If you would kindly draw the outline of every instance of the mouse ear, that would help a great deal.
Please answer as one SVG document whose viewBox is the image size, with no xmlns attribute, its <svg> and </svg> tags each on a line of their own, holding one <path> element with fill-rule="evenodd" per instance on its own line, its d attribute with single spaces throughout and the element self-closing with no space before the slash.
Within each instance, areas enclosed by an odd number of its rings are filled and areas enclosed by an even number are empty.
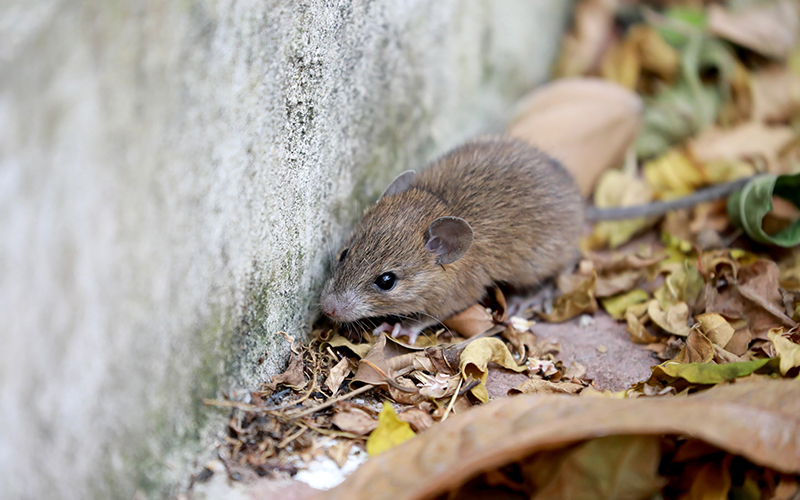
<svg viewBox="0 0 800 500">
<path fill-rule="evenodd" d="M 460 259 L 468 250 L 471 246 L 474 238 L 473 231 L 470 225 L 464 219 L 449 216 L 435 219 L 428 228 L 427 235 L 426 250 L 437 253 L 436 264 L 450 264 Z"/>
<path fill-rule="evenodd" d="M 381 198 L 398 194 L 408 190 L 416 175 L 414 171 L 409 170 L 402 173 L 396 177 L 382 195 Z"/>
</svg>

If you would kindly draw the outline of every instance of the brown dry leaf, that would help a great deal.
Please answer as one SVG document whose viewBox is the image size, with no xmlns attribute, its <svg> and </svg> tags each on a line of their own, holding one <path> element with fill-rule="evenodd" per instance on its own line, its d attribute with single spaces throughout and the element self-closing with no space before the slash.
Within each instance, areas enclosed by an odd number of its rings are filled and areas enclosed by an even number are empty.
<svg viewBox="0 0 800 500">
<path fill-rule="evenodd" d="M 332 423 L 341 430 L 355 434 L 359 436 L 365 436 L 374 430 L 378 426 L 377 413 L 368 408 L 353 403 L 345 402 L 339 402 L 336 407 L 336 411 L 331 419 Z"/>
<path fill-rule="evenodd" d="M 717 463 L 700 463 L 700 465 L 690 464 L 684 473 L 691 478 L 691 485 L 688 492 L 680 497 L 681 500 L 728 500 L 731 483 L 729 468 Z"/>
<path fill-rule="evenodd" d="M 392 377 L 395 371 L 413 365 L 415 356 L 420 350 L 405 346 L 382 334 L 379 339 L 364 358 L 359 361 L 353 382 L 376 385 L 385 389 L 389 388 L 386 378 Z"/>
<path fill-rule="evenodd" d="M 706 310 L 724 315 L 729 318 L 743 318 L 748 320 L 748 325 L 750 330 L 756 338 L 767 339 L 766 334 L 769 329 L 780 326 L 793 327 L 797 324 L 785 314 L 779 289 L 779 271 L 777 265 L 772 261 L 760 259 L 750 265 L 741 268 L 738 273 L 738 282 L 722 290 L 718 290 L 710 284 L 706 286 Z"/>
<path fill-rule="evenodd" d="M 325 385 L 330 391 L 332 396 L 335 396 L 338 389 L 346 377 L 352 372 L 352 369 L 349 358 L 343 357 L 330 371 L 327 378 L 326 377 Z"/>
<path fill-rule="evenodd" d="M 366 336 L 366 342 L 355 344 L 343 336 L 338 334 L 326 341 L 321 343 L 321 349 L 323 349 L 329 345 L 334 348 L 341 347 L 348 349 L 359 358 L 364 358 L 374 344 L 377 337 Z"/>
<path fill-rule="evenodd" d="M 614 31 L 614 13 L 616 0 L 585 0 L 577 3 L 573 16 L 574 20 L 574 29 L 563 37 L 561 53 L 553 73 L 558 77 L 569 77 L 583 75 L 593 70 L 597 65 Z"/>
<path fill-rule="evenodd" d="M 662 251 L 651 253 L 652 249 L 647 248 L 647 254 L 641 255 L 633 253 L 624 253 L 616 251 L 590 251 L 585 254 L 586 258 L 591 260 L 592 268 L 599 273 L 616 273 L 628 270 L 639 270 L 651 267 L 668 257 L 666 253 Z"/>
<path fill-rule="evenodd" d="M 519 111 L 507 130 L 508 134 L 526 141 L 559 159 L 575 178 L 584 196 L 589 196 L 596 181 L 603 172 L 620 164 L 634 140 L 641 125 L 642 101 L 640 97 L 626 88 L 611 82 L 588 78 L 571 78 L 556 81 L 537 89 L 520 104 Z"/>
<path fill-rule="evenodd" d="M 715 127 L 710 128 L 688 141 L 688 149 L 694 159 L 706 163 L 715 160 L 752 160 L 759 161 L 766 165 L 767 171 L 778 174 L 783 173 L 778 159 L 781 152 L 797 140 L 797 136 L 790 126 L 768 126 L 760 122 L 749 122 L 733 128 L 725 130 Z"/>
<path fill-rule="evenodd" d="M 781 374 L 785 376 L 790 369 L 800 366 L 800 344 L 795 343 L 783 335 L 783 328 L 769 330 L 768 335 L 769 340 L 773 343 L 777 356 L 780 357 L 780 368 Z"/>
<path fill-rule="evenodd" d="M 630 335 L 630 338 L 633 343 L 642 344 L 651 344 L 657 342 L 659 338 L 649 333 L 644 326 L 645 320 L 650 318 L 646 315 L 642 318 L 638 317 L 629 307 L 625 315 L 625 319 L 627 323 L 626 330 Z"/>
<path fill-rule="evenodd" d="M 298 391 L 303 389 L 307 384 L 304 375 L 304 364 L 302 352 L 293 353 L 287 369 L 282 373 L 271 378 L 270 382 L 264 386 L 274 391 L 280 384 L 287 386 Z"/>
<path fill-rule="evenodd" d="M 396 417 L 401 421 L 409 423 L 412 429 L 413 430 L 418 433 L 428 429 L 434 425 L 433 419 L 428 412 L 417 408 L 410 408 L 401 412 Z"/>
<path fill-rule="evenodd" d="M 449 329 L 458 333 L 467 338 L 476 336 L 494 327 L 495 325 L 492 315 L 486 308 L 479 304 L 475 304 L 465 310 L 450 317 L 443 321 L 443 324 Z"/>
<path fill-rule="evenodd" d="M 599 275 L 596 282 L 596 290 L 595 295 L 599 298 L 607 298 L 632 289 L 644 278 L 644 272 L 635 270 L 629 270 L 618 274 L 608 275 Z"/>
<path fill-rule="evenodd" d="M 584 313 L 591 313 L 596 312 L 598 307 L 594 294 L 596 275 L 593 274 L 591 278 L 585 280 L 573 291 L 559 297 L 553 307 L 553 310 L 551 314 L 539 313 L 547 322 L 562 322 Z"/>
<path fill-rule="evenodd" d="M 621 171 L 615 170 L 607 170 L 598 181 L 594 196 L 594 203 L 599 208 L 606 208 L 636 205 L 648 203 L 653 199 L 652 193 L 645 183 Z M 596 224 L 592 236 L 592 245 L 597 248 L 607 245 L 611 248 L 615 248 L 631 239 L 635 234 L 653 224 L 656 219 L 636 218 L 622 221 L 602 221 Z"/>
<path fill-rule="evenodd" d="M 786 59 L 797 45 L 800 28 L 800 14 L 797 3 L 792 0 L 777 0 L 766 2 L 754 2 L 752 6 L 734 11 L 728 10 L 721 6 L 714 4 L 708 7 L 708 30 L 713 34 L 768 57 L 778 59 Z"/>
<path fill-rule="evenodd" d="M 673 361 L 684 364 L 695 363 L 707 363 L 713 361 L 715 352 L 714 347 L 708 338 L 700 332 L 696 330 L 692 330 L 686 339 L 686 343 L 682 351 L 675 357 Z"/>
<path fill-rule="evenodd" d="M 666 311 L 662 309 L 658 300 L 651 300 L 648 304 L 647 312 L 653 322 L 665 331 L 683 337 L 689 336 L 691 329 L 687 324 L 689 317 L 689 306 L 684 302 L 679 302 L 668 307 Z"/>
<path fill-rule="evenodd" d="M 716 387 L 702 393 L 682 398 L 640 398 L 630 399 L 566 397 L 562 395 L 522 395 L 498 400 L 455 416 L 437 426 L 437 431 L 425 433 L 382 456 L 382 460 L 370 460 L 353 473 L 344 483 L 315 497 L 332 499 L 370 498 L 377 500 L 402 497 L 408 500 L 437 497 L 459 487 L 479 473 L 504 467 L 544 450 L 555 450 L 598 436 L 659 436 L 663 434 L 691 436 L 757 464 L 788 474 L 800 474 L 800 451 L 795 438 L 800 434 L 800 384 L 790 380 L 760 380 Z"/>
<path fill-rule="evenodd" d="M 536 378 L 527 380 L 518 386 L 509 390 L 507 395 L 512 396 L 520 394 L 575 394 L 580 392 L 584 387 L 583 385 L 569 382 L 565 382 L 555 383 L 547 380 Z"/>
<path fill-rule="evenodd" d="M 657 30 L 652 27 L 642 24 L 637 24 L 629 29 L 624 41 L 607 49 L 601 64 L 601 75 L 605 78 L 618 83 L 632 90 L 636 90 L 643 69 L 658 75 L 663 80 L 672 81 L 677 74 L 680 64 L 679 53 L 666 43 Z"/>
<path fill-rule="evenodd" d="M 533 486 L 536 500 L 559 500 L 572 499 L 593 500 L 650 498 L 664 486 L 666 480 L 658 474 L 662 451 L 660 439 L 654 436 L 608 436 L 582 443 L 570 449 L 543 452 L 528 460 L 522 465 L 522 476 Z"/>
<path fill-rule="evenodd" d="M 753 75 L 751 84 L 753 104 L 752 119 L 759 121 L 789 121 L 800 109 L 800 77 L 784 66 L 775 65 L 764 69 Z"/>
<path fill-rule="evenodd" d="M 791 254 L 779 262 L 780 278 L 780 286 L 785 289 L 789 290 L 800 291 L 800 248 L 796 248 Z"/>
</svg>

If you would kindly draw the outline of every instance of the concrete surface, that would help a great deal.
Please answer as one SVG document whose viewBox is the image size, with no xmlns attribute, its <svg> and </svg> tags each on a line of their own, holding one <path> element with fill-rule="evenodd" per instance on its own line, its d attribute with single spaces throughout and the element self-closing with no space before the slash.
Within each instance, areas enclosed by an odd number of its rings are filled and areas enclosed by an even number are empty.
<svg viewBox="0 0 800 500">
<path fill-rule="evenodd" d="M 228 412 L 203 408 L 202 398 L 233 395 L 236 388 L 251 387 L 283 368 L 288 348 L 277 331 L 303 336 L 331 253 L 360 212 L 399 171 L 421 165 L 470 134 L 499 127 L 512 101 L 546 76 L 570 5 L 560 0 L 430 0 L 394 1 L 160 0 L 13 0 L 0 3 L 0 406 L 0 497 L 7 499 L 159 498 L 173 494 L 200 460 Z"/>
</svg>

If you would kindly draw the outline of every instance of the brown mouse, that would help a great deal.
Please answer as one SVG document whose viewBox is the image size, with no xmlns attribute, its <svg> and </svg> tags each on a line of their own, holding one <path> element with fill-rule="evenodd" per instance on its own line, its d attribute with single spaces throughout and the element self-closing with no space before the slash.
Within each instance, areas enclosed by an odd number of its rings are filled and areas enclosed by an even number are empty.
<svg viewBox="0 0 800 500">
<path fill-rule="evenodd" d="M 562 269 L 575 255 L 583 221 L 583 203 L 578 189 L 570 175 L 557 161 L 522 141 L 504 137 L 481 137 L 454 149 L 419 173 L 406 172 L 397 177 L 375 205 L 368 209 L 334 264 L 333 276 L 327 282 L 321 295 L 321 307 L 324 314 L 336 322 L 347 323 L 371 317 L 396 316 L 408 319 L 402 329 L 395 328 L 393 335 L 406 334 L 412 344 L 421 329 L 446 318 L 480 301 L 490 286 L 498 282 L 519 289 L 529 288 Z"/>
</svg>

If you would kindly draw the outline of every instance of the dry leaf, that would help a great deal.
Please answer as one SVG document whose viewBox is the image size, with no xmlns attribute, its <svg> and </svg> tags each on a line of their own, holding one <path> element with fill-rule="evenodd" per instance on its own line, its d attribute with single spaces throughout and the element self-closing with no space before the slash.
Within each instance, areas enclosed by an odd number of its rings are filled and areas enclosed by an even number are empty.
<svg viewBox="0 0 800 500">
<path fill-rule="evenodd" d="M 643 173 L 649 187 L 659 198 L 668 199 L 684 196 L 694 191 L 705 183 L 702 173 L 686 155 L 676 149 L 672 149 L 658 158 L 645 162 L 643 169 Z"/>
<path fill-rule="evenodd" d="M 647 312 L 652 321 L 665 331 L 683 337 L 688 336 L 691 330 L 687 323 L 689 316 L 689 306 L 684 302 L 679 302 L 668 307 L 666 311 L 662 309 L 658 300 L 651 300 L 648 304 Z"/>
<path fill-rule="evenodd" d="M 343 357 L 330 371 L 328 376 L 326 379 L 325 384 L 331 393 L 334 397 L 339 388 L 344 380 L 352 371 L 349 358 Z"/>
<path fill-rule="evenodd" d="M 527 380 L 518 386 L 509 390 L 507 395 L 511 396 L 521 394 L 574 394 L 578 393 L 585 387 L 580 384 L 565 382 L 556 383 L 542 379 L 535 378 Z"/>
<path fill-rule="evenodd" d="M 495 326 L 491 313 L 484 307 L 479 304 L 475 304 L 465 310 L 450 317 L 442 322 L 448 329 L 457 332 L 464 337 L 469 338 L 478 335 L 490 329 Z"/>
<path fill-rule="evenodd" d="M 791 369 L 800 366 L 800 344 L 795 343 L 783 336 L 783 327 L 777 329 L 773 329 L 768 332 L 768 338 L 773 343 L 777 355 L 780 359 L 780 368 L 781 374 L 785 376 Z"/>
<path fill-rule="evenodd" d="M 375 417 L 374 413 L 369 409 L 353 403 L 344 402 L 337 404 L 336 411 L 331 419 L 332 423 L 341 430 L 361 436 L 366 435 L 373 431 L 378 425 L 378 421 Z"/>
<path fill-rule="evenodd" d="M 400 421 L 409 423 L 413 430 L 418 433 L 426 430 L 434 425 L 433 419 L 428 412 L 417 408 L 410 408 L 399 413 L 397 416 Z"/>
<path fill-rule="evenodd" d="M 766 166 L 768 171 L 774 173 L 782 173 L 778 159 L 780 152 L 797 140 L 797 135 L 789 126 L 767 126 L 760 122 L 750 122 L 727 130 L 711 127 L 688 141 L 688 148 L 693 157 L 700 162 L 709 162 L 715 160 L 754 160 L 763 162 Z"/>
<path fill-rule="evenodd" d="M 715 4 L 710 5 L 708 9 L 708 28 L 711 33 L 766 56 L 777 59 L 784 59 L 788 57 L 797 44 L 800 27 L 800 14 L 797 3 L 792 0 L 775 0 L 767 2 L 755 2 L 748 8 L 740 9 L 734 12 Z"/>
<path fill-rule="evenodd" d="M 506 346 L 500 339 L 490 337 L 476 339 L 468 344 L 461 354 L 460 363 L 460 373 L 465 380 L 473 379 L 478 380 L 482 383 L 471 390 L 472 394 L 482 402 L 488 402 L 488 397 L 485 386 L 488 373 L 488 363 L 493 362 L 513 371 L 520 372 L 527 370 L 527 365 L 518 365 Z"/>
<path fill-rule="evenodd" d="M 523 475 L 536 491 L 535 498 L 539 500 L 557 500 L 572 499 L 601 500 L 621 498 L 637 499 L 650 497 L 664 487 L 665 479 L 659 475 L 659 465 L 661 461 L 661 442 L 656 436 L 608 436 L 583 443 L 571 449 L 542 452 L 522 466 Z"/>
<path fill-rule="evenodd" d="M 710 284 L 706 286 L 706 310 L 724 315 L 729 318 L 743 318 L 748 320 L 748 325 L 750 330 L 756 338 L 767 338 L 766 334 L 769 329 L 779 326 L 793 327 L 796 323 L 784 313 L 779 288 L 779 271 L 777 265 L 773 262 L 764 259 L 760 259 L 750 265 L 738 270 L 738 282 L 720 290 Z"/>
<path fill-rule="evenodd" d="M 627 323 L 626 330 L 629 333 L 631 341 L 638 344 L 651 344 L 657 342 L 659 339 L 648 332 L 644 326 L 644 318 L 640 318 L 629 309 L 625 314 L 625 318 Z M 649 319 L 649 315 L 644 317 Z"/>
<path fill-rule="evenodd" d="M 652 193 L 642 181 L 617 170 L 607 170 L 598 181 L 594 197 L 594 203 L 599 208 L 607 208 L 645 204 L 652 200 Z M 595 226 L 592 237 L 594 245 L 601 246 L 607 245 L 614 248 L 626 242 L 638 232 L 654 223 L 654 219 L 637 218 L 620 221 L 602 221 Z"/>
<path fill-rule="evenodd" d="M 714 344 L 723 348 L 728 344 L 733 337 L 735 332 L 734 328 L 721 315 L 713 313 L 705 313 L 696 317 L 699 324 L 700 331 Z"/>
<path fill-rule="evenodd" d="M 602 60 L 600 73 L 603 78 L 614 82 L 622 86 L 631 90 L 635 90 L 639 81 L 641 67 L 640 56 L 636 45 L 629 38 L 624 41 L 613 45 L 607 49 Z"/>
<path fill-rule="evenodd" d="M 516 117 L 507 129 L 509 135 L 525 140 L 561 161 L 577 181 L 584 196 L 590 195 L 595 182 L 604 171 L 620 164 L 635 138 L 641 123 L 642 101 L 636 94 L 616 84 L 598 79 L 572 78 L 556 81 L 536 90 L 521 103 Z"/>
<path fill-rule="evenodd" d="M 597 303 L 594 294 L 596 275 L 594 275 L 590 278 L 585 280 L 573 291 L 559 297 L 553 307 L 553 310 L 551 314 L 539 313 L 547 322 L 562 322 L 584 313 L 594 313 L 597 309 Z"/>
<path fill-rule="evenodd" d="M 614 14 L 615 0 L 585 0 L 577 3 L 573 16 L 574 20 L 574 29 L 563 37 L 561 53 L 553 73 L 559 77 L 565 77 L 580 76 L 594 70 L 614 31 Z"/>
<path fill-rule="evenodd" d="M 381 460 L 370 460 L 353 473 L 344 483 L 315 497 L 331 499 L 371 498 L 377 500 L 402 497 L 408 500 L 439 497 L 456 488 L 482 472 L 501 468 L 544 450 L 556 450 L 598 436 L 659 436 L 663 434 L 691 436 L 757 464 L 789 474 L 800 474 L 800 450 L 795 439 L 800 432 L 800 385 L 790 380 L 768 380 L 764 381 L 742 381 L 736 384 L 723 386 L 683 398 L 638 398 L 632 399 L 565 397 L 561 395 L 523 395 L 497 400 L 454 417 L 437 426 L 437 431 L 425 433 L 382 456 Z"/>
<path fill-rule="evenodd" d="M 388 402 L 384 402 L 383 408 L 378 417 L 378 426 L 370 435 L 366 444 L 366 449 L 370 456 L 373 457 L 407 441 L 416 436 L 408 423 L 399 420 L 392 405 Z"/>
<path fill-rule="evenodd" d="M 708 363 L 712 361 L 715 353 L 713 345 L 707 337 L 697 330 L 692 330 L 687 337 L 685 346 L 681 352 L 674 358 L 674 362 L 683 364 L 698 363 Z"/>
<path fill-rule="evenodd" d="M 752 78 L 751 87 L 753 104 L 752 119 L 759 121 L 789 121 L 800 109 L 800 77 L 785 67 L 776 65 L 764 69 L 754 74 Z"/>
<path fill-rule="evenodd" d="M 296 390 L 301 390 L 306 386 L 307 382 L 304 376 L 304 365 L 302 352 L 293 353 L 288 367 L 284 372 L 272 377 L 270 383 L 264 385 L 265 387 L 274 390 L 281 384 L 292 388 Z"/>
</svg>

